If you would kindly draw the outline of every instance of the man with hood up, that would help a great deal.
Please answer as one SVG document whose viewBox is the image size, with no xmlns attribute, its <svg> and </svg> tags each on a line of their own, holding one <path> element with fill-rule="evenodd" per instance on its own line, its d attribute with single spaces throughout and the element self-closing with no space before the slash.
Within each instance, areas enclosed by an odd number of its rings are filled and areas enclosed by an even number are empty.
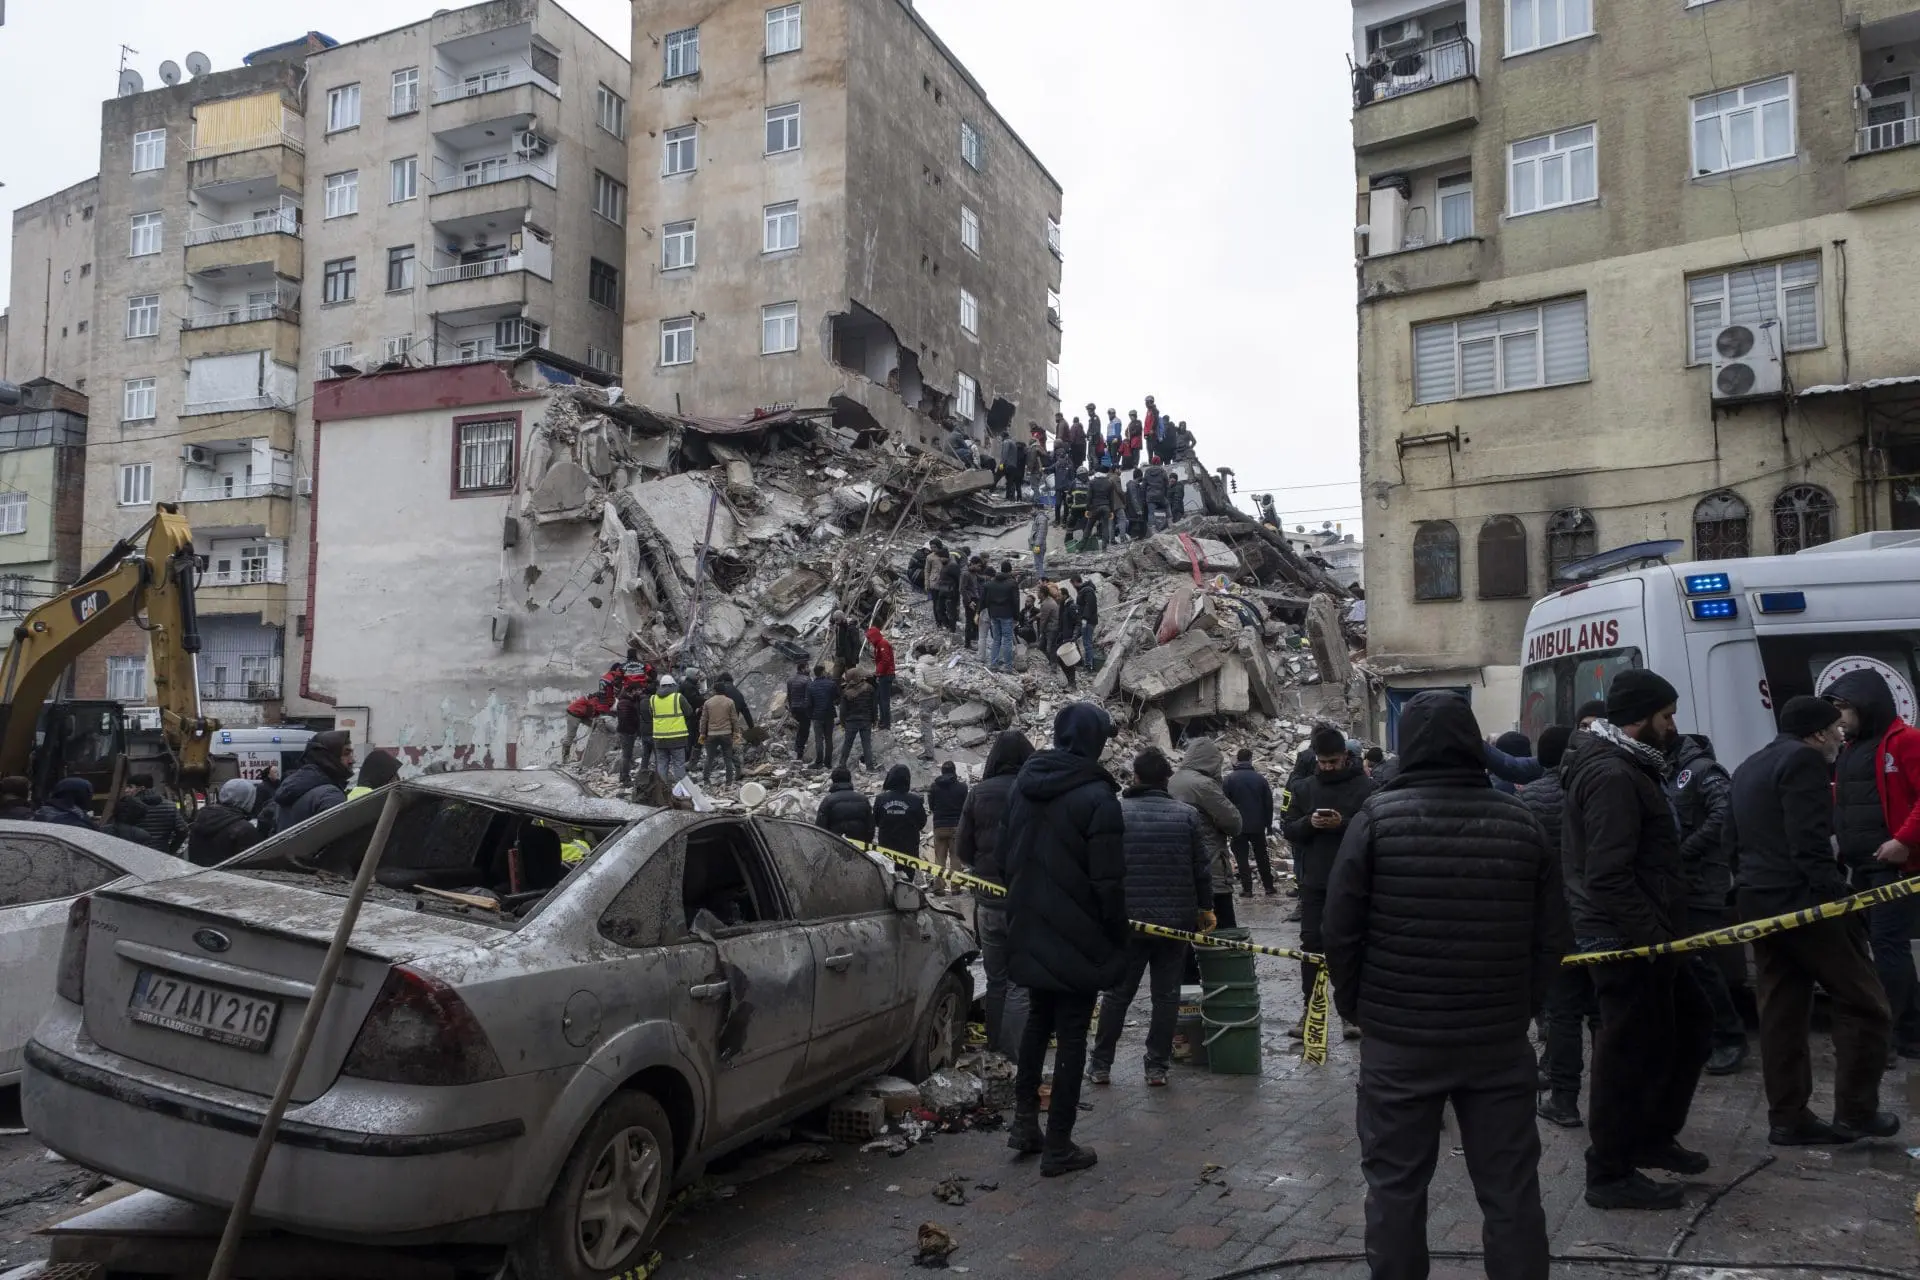
<svg viewBox="0 0 1920 1280">
<path fill-rule="evenodd" d="M 250 847 L 261 838 L 250 818 L 255 786 L 249 779 L 233 778 L 222 784 L 216 802 L 206 806 L 197 813 L 188 834 L 186 853 L 188 861 L 199 866 L 215 866 Z"/>
<path fill-rule="evenodd" d="M 873 809 L 877 843 L 884 848 L 915 857 L 919 857 L 921 836 L 927 825 L 927 812 L 922 797 L 912 789 L 911 769 L 905 764 L 894 764 L 886 774 L 881 792 L 874 798 Z"/>
<path fill-rule="evenodd" d="M 348 800 L 357 799 L 396 779 L 400 771 L 400 765 L 396 756 L 389 752 L 376 750 L 369 752 L 362 762 L 354 786 L 345 794 Z M 224 802 L 226 789 L 224 785 L 220 793 Z"/>
<path fill-rule="evenodd" d="M 0 820 L 31 821 L 34 817 L 34 807 L 31 801 L 31 782 L 23 776 L 15 775 L 0 778 Z"/>
<path fill-rule="evenodd" d="M 1855 891 L 1879 887 L 1920 871 L 1920 749 L 1920 732 L 1901 719 L 1885 677 L 1870 667 L 1840 675 L 1823 694 L 1840 710 L 1847 739 L 1835 771 L 1835 825 L 1841 859 L 1851 870 Z M 1910 897 L 1873 908 L 1868 915 L 1874 961 L 1892 1012 L 1895 1049 L 1900 1056 L 1920 1059 L 1920 990 L 1910 945 L 1916 922 L 1916 898 Z"/>
<path fill-rule="evenodd" d="M 875 689 L 870 672 L 864 666 L 853 666 L 845 673 L 839 696 L 839 704 L 842 739 L 839 763 L 842 767 L 848 765 L 856 737 L 860 744 L 863 767 L 871 772 L 875 767 L 872 751 L 872 725 L 875 702 Z"/>
<path fill-rule="evenodd" d="M 933 832 L 933 860 L 948 872 L 958 869 L 954 856 L 955 835 L 963 813 L 968 792 L 967 784 L 958 775 L 955 763 L 949 760 L 942 764 L 940 772 L 927 790 L 927 801 Z"/>
<path fill-rule="evenodd" d="M 35 814 L 35 820 L 41 822 L 82 827 L 89 830 L 99 830 L 91 815 L 92 791 L 90 783 L 85 778 L 67 778 L 55 783 L 47 800 Z"/>
<path fill-rule="evenodd" d="M 1310 739 L 1314 771 L 1293 781 L 1282 819 L 1282 831 L 1293 851 L 1294 873 L 1300 887 L 1301 946 L 1305 951 L 1319 953 L 1324 949 L 1323 922 L 1328 889 L 1335 859 L 1353 819 L 1377 788 L 1348 748 L 1345 734 L 1331 725 L 1321 725 L 1314 730 Z M 1301 962 L 1303 997 L 1310 999 L 1316 975 L 1314 966 Z M 1304 1036 L 1304 1016 L 1288 1033 L 1297 1039 Z M 1350 1038 L 1358 1029 L 1349 1020 L 1342 1034 Z"/>
<path fill-rule="evenodd" d="M 1235 928 L 1233 889 L 1235 881 L 1230 846 L 1241 830 L 1241 813 L 1220 783 L 1225 763 L 1223 754 L 1214 739 L 1203 737 L 1191 740 L 1179 766 L 1166 787 L 1170 797 L 1194 807 L 1200 813 L 1202 838 L 1210 861 L 1213 894 L 1211 906 L 1220 927 Z"/>
<path fill-rule="evenodd" d="M 1004 819 L 1016 777 L 1034 750 L 1024 732 L 1009 729 L 997 734 L 984 761 L 981 780 L 967 790 L 954 840 L 954 856 L 976 876 L 1004 888 L 1007 882 L 1004 860 Z M 983 893 L 975 898 L 974 907 L 986 981 L 984 1000 L 988 1051 L 1012 1057 L 1018 1050 L 1029 1007 L 1024 989 L 1010 985 L 1008 975 L 1008 919 L 1005 897 Z"/>
<path fill-rule="evenodd" d="M 1363 1028 L 1357 1118 L 1366 1182 L 1366 1249 L 1373 1276 L 1397 1280 L 1427 1275 L 1426 1207 L 1446 1102 L 1453 1105 L 1475 1194 L 1484 1211 L 1485 1273 L 1496 1280 L 1546 1280 L 1549 1244 L 1537 1177 L 1540 1146 L 1534 1115 L 1535 1062 L 1528 1034 L 1565 951 L 1567 931 L 1559 868 L 1539 824 L 1518 799 L 1495 790 L 1486 773 L 1479 726 L 1465 700 L 1440 690 L 1417 694 L 1400 716 L 1403 768 L 1389 786 L 1369 797 L 1347 828 L 1328 888 L 1324 941 L 1338 1011 Z"/>
<path fill-rule="evenodd" d="M 1123 817 L 1116 780 L 1097 762 L 1115 728 L 1105 709 L 1086 701 L 1062 706 L 1054 721 L 1054 748 L 1031 755 L 1014 781 L 1004 822 L 1005 862 L 1009 888 L 1009 977 L 1029 992 L 1030 1010 L 1020 1045 L 1015 1093 L 1016 1110 L 1007 1145 L 1021 1154 L 1042 1153 L 1043 1178 L 1091 1168 L 1098 1161 L 1094 1150 L 1075 1145 L 1072 1136 L 1086 1062 L 1088 1032 L 1096 999 L 1122 977 L 1131 930 L 1125 915 Z M 1057 1040 L 1052 1096 L 1044 1140 L 1038 1124 L 1039 1089 L 1049 1038 Z"/>
<path fill-rule="evenodd" d="M 349 732 L 341 730 L 329 730 L 316 735 L 308 742 L 301 765 L 284 779 L 275 793 L 273 804 L 263 813 L 261 821 L 263 836 L 285 830 L 318 813 L 346 802 L 345 788 L 353 770 L 354 756 Z"/>
<path fill-rule="evenodd" d="M 864 845 L 874 841 L 874 823 L 871 802 L 853 787 L 849 770 L 843 766 L 832 769 L 830 788 L 817 807 L 815 826 Z"/>
<path fill-rule="evenodd" d="M 1727 901 L 1733 887 L 1725 837 L 1732 782 L 1713 754 L 1712 742 L 1703 735 L 1678 733 L 1673 740 L 1672 776 L 1667 787 L 1680 825 L 1682 870 L 1686 888 L 1681 936 L 1710 932 L 1732 923 Z M 1735 956 L 1743 972 L 1745 956 L 1736 949 L 1691 952 L 1685 960 L 1712 1012 L 1712 1052 L 1704 1070 L 1711 1075 L 1736 1073 L 1748 1055 L 1745 1025 L 1734 1002 L 1722 959 Z"/>
</svg>

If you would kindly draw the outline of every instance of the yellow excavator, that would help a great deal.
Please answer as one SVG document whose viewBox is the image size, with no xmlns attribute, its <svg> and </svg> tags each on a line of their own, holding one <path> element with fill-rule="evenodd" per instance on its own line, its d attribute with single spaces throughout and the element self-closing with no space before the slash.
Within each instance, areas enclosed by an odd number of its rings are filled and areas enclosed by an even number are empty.
<svg viewBox="0 0 1920 1280">
<path fill-rule="evenodd" d="M 11 646 L 0 661 L 0 775 L 29 775 L 38 798 L 63 776 L 88 776 L 99 799 L 110 807 L 125 775 L 125 729 L 117 704 L 102 702 L 45 702 L 76 657 L 131 619 L 150 634 L 152 684 L 173 783 L 179 793 L 205 789 L 209 779 L 209 748 L 220 723 L 200 714 L 196 659 L 201 647 L 195 603 L 195 581 L 204 564 L 194 551 L 190 527 L 177 505 L 161 503 L 147 525 L 120 541 L 73 585 L 32 610 L 15 626 Z"/>
</svg>

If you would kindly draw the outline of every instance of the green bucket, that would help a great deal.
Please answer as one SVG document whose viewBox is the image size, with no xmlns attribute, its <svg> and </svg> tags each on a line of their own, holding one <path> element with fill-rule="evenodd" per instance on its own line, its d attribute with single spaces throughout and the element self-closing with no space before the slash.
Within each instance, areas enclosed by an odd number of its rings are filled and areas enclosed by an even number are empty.
<svg viewBox="0 0 1920 1280">
<path fill-rule="evenodd" d="M 1206 1014 L 1224 1018 L 1229 1015 L 1222 1011 L 1256 1009 L 1260 1007 L 1259 989 L 1255 983 L 1227 983 L 1203 988 L 1202 1009 Z"/>
<path fill-rule="evenodd" d="M 1202 1018 L 1208 1068 L 1214 1074 L 1259 1075 L 1261 1067 L 1260 1014 L 1257 1009 L 1222 1011 L 1230 1015 L 1237 1013 L 1241 1015 L 1216 1018 L 1210 1009 Z"/>
<path fill-rule="evenodd" d="M 1255 982 L 1254 953 L 1235 948 L 1213 947 L 1196 944 L 1194 949 L 1199 964 L 1203 986 L 1210 989 L 1225 984 L 1250 985 Z M 1217 930 L 1212 936 L 1227 941 L 1247 942 L 1251 935 L 1244 929 L 1230 928 Z"/>
</svg>

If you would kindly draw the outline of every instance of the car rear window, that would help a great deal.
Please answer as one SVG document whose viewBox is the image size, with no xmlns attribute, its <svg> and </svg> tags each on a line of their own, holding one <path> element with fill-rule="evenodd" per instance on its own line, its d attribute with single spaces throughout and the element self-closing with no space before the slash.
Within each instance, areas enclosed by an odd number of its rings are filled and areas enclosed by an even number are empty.
<svg viewBox="0 0 1920 1280">
<path fill-rule="evenodd" d="M 889 910 L 889 890 L 886 873 L 867 856 L 838 836 L 807 825 L 783 821 L 763 820 L 761 824 L 769 851 L 794 900 L 799 919 L 819 919 Z"/>
<path fill-rule="evenodd" d="M 0 837 L 0 908 L 9 907 L 73 897 L 120 878 L 123 872 L 105 862 L 55 839 L 26 836 Z"/>
</svg>

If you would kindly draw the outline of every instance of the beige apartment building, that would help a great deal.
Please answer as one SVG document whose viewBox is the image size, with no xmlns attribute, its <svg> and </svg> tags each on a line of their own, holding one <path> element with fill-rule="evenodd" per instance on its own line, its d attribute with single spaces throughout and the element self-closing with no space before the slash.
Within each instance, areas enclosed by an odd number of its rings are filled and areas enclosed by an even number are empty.
<svg viewBox="0 0 1920 1280">
<path fill-rule="evenodd" d="M 982 440 L 989 426 L 1051 422 L 1059 401 L 1061 188 L 908 0 L 635 0 L 627 220 L 633 285 L 627 293 L 624 385 L 642 403 L 719 417 L 777 406 L 836 407 L 842 426 L 886 429 L 912 441 L 940 441 L 955 424 Z"/>
<path fill-rule="evenodd" d="M 1911 298 L 1920 270 L 1920 0 L 1467 0 L 1354 0 L 1353 134 L 1357 176 L 1361 439 L 1370 661 L 1390 685 L 1381 718 L 1389 736 L 1399 700 L 1420 687 L 1467 690 L 1489 732 L 1510 727 L 1518 714 L 1521 635 L 1528 610 L 1566 565 L 1603 549 L 1674 539 L 1684 559 L 1785 553 L 1867 529 L 1920 527 L 1920 348 Z"/>
<path fill-rule="evenodd" d="M 85 393 L 91 349 L 95 286 L 95 217 L 99 191 L 97 178 L 90 178 L 14 211 L 9 302 L 5 315 L 6 341 L 0 345 L 0 378 L 19 384 L 43 378 Z"/>
</svg>

